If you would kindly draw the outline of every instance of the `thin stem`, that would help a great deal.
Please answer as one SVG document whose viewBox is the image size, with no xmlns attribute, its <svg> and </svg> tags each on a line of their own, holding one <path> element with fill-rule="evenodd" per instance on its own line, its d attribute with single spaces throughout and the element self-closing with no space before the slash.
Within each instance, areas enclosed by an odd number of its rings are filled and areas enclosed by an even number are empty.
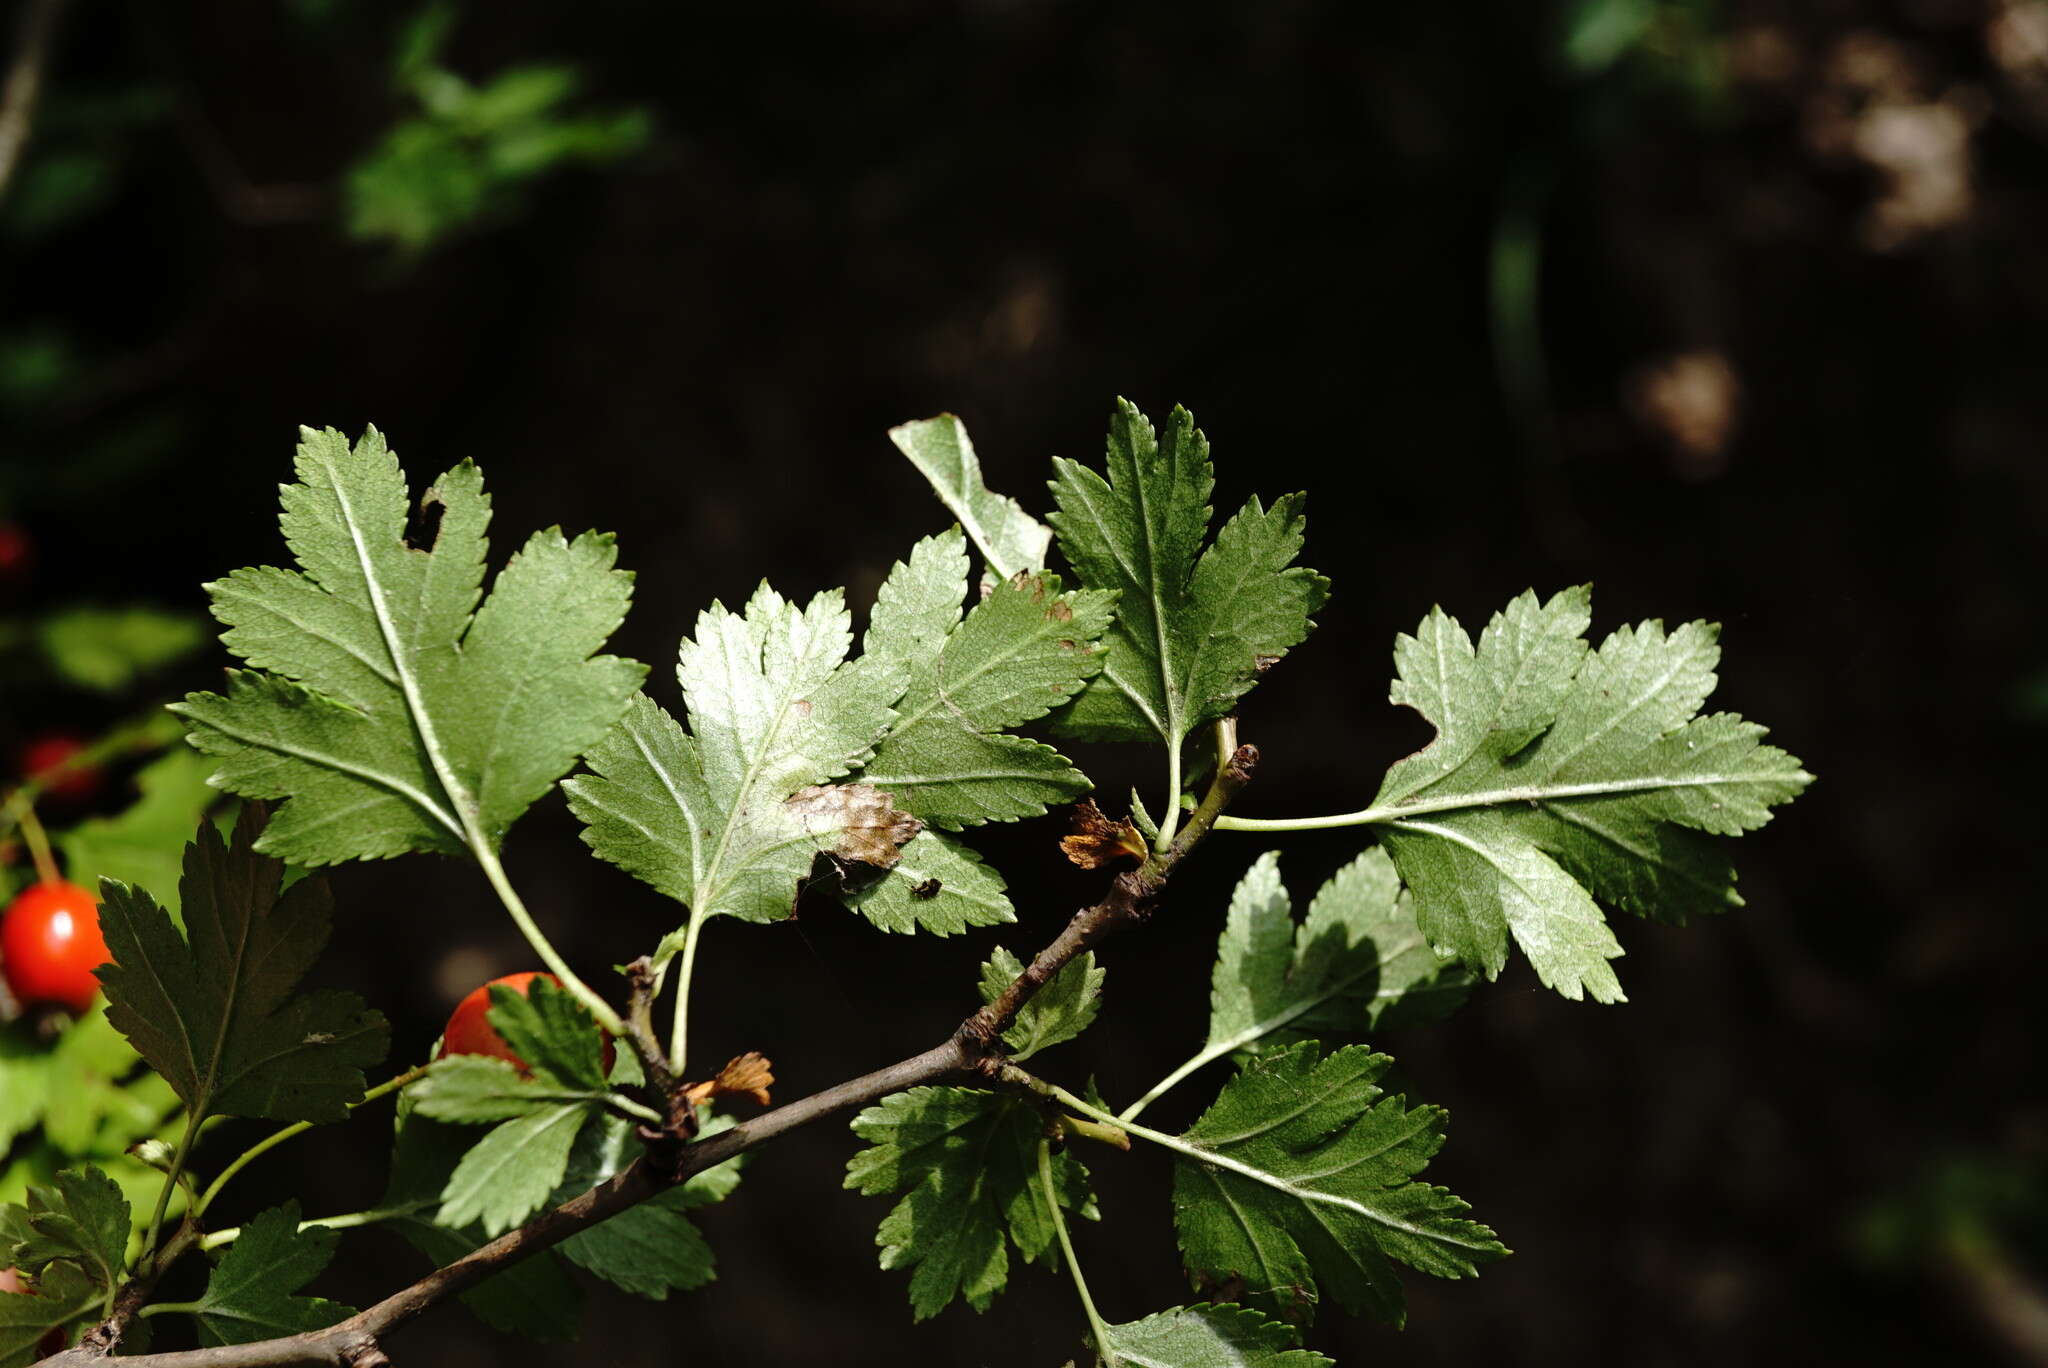
<svg viewBox="0 0 2048 1368">
<path fill-rule="evenodd" d="M 1134 1119 L 1162 1095 L 1209 1063 L 1230 1053 L 1237 1046 L 1233 1044 L 1221 1044 L 1208 1047 L 1188 1060 L 1153 1086 L 1150 1090 L 1118 1115 L 1119 1123 Z"/>
<path fill-rule="evenodd" d="M 300 1122 L 286 1126 L 261 1140 L 242 1153 L 220 1172 L 192 1207 L 194 1216 L 202 1216 L 228 1182 L 252 1161 L 279 1145 L 312 1128 L 312 1123 Z M 349 1105 L 352 1110 L 404 1087 L 425 1074 L 428 1065 L 419 1065 L 367 1090 L 361 1098 Z"/>
<path fill-rule="evenodd" d="M 672 1075 L 679 1079 L 683 1077 L 687 1058 L 688 1007 L 696 954 L 702 931 L 707 919 L 693 908 L 676 976 L 676 994 L 669 1057 L 669 1068 Z"/>
<path fill-rule="evenodd" d="M 142 1307 L 138 1312 L 138 1316 L 145 1319 L 159 1315 L 173 1313 L 196 1314 L 203 1309 L 203 1304 L 198 1302 L 157 1302 Z"/>
<path fill-rule="evenodd" d="M 1155 845 L 1156 851 L 1163 852 L 1170 848 L 1177 831 L 1181 815 L 1182 763 L 1182 744 L 1178 739 L 1168 745 L 1168 779 L 1165 811 L 1159 824 L 1159 832 Z"/>
<path fill-rule="evenodd" d="M 606 1099 L 607 1104 L 625 1115 L 641 1120 L 658 1127 L 665 1124 L 667 1118 L 661 1113 L 650 1107 L 617 1093 L 610 1093 Z"/>
<path fill-rule="evenodd" d="M 1269 819 L 1222 816 L 1214 822 L 1218 830 L 1257 831 L 1300 831 L 1339 828 L 1350 826 L 1395 824 L 1410 817 L 1469 808 L 1539 803 L 1570 798 L 1741 784 L 1787 777 L 1773 774 L 1736 772 L 1701 775 L 1657 775 L 1587 783 L 1538 785 L 1456 794 L 1434 799 L 1365 808 L 1351 813 L 1302 818 Z"/>
<path fill-rule="evenodd" d="M 545 936 L 513 888 L 495 852 L 478 841 L 472 844 L 472 852 L 513 921 L 547 967 L 592 1014 L 598 1025 L 615 1037 L 625 1034 L 625 1026 L 612 1006 L 575 974 Z"/>
<path fill-rule="evenodd" d="M 176 1187 L 202 1117 L 196 1112 L 188 1112 L 187 1123 L 164 1179 L 141 1249 L 141 1259 L 149 1259 L 154 1253 L 172 1192 Z"/>
<path fill-rule="evenodd" d="M 298 1231 L 319 1228 L 339 1230 L 357 1228 L 414 1214 L 439 1205 L 437 1198 L 398 1205 L 305 1220 L 298 1224 Z M 200 1249 L 209 1251 L 233 1243 L 243 1232 L 243 1227 L 230 1227 L 209 1234 L 200 1241 Z"/>
<path fill-rule="evenodd" d="M 1093 1300 L 1079 1264 L 1067 1225 L 1060 1207 L 1051 1167 L 1051 1150 L 1049 1141 L 1041 1139 L 1037 1152 L 1038 1179 L 1076 1291 L 1085 1313 L 1104 1368 L 1117 1368 L 1122 1361 L 1111 1346 L 1108 1327 L 1101 1316 Z"/>
<path fill-rule="evenodd" d="M 60 882 L 61 875 L 46 833 L 35 813 L 32 801 L 22 799 L 17 793 L 15 818 L 31 856 L 39 881 L 46 884 Z"/>
</svg>

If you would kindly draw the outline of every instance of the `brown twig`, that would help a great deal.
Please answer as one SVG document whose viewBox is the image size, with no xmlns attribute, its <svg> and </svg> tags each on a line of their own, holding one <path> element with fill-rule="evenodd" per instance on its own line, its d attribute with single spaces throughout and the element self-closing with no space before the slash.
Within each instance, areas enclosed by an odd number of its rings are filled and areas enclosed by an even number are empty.
<svg viewBox="0 0 2048 1368">
<path fill-rule="evenodd" d="M 461 1294 L 484 1280 L 702 1172 L 800 1126 L 903 1090 L 965 1073 L 994 1078 L 1004 1065 L 1000 1039 L 1019 1011 L 1066 963 L 1117 930 L 1149 918 L 1171 874 L 1249 780 L 1258 755 L 1252 746 L 1235 746 L 1234 728 L 1218 727 L 1219 766 L 1206 794 L 1175 841 L 1138 870 L 1119 875 L 1103 899 L 1075 913 L 1065 928 L 993 1002 L 968 1018 L 943 1044 L 887 1067 L 792 1102 L 704 1139 L 682 1144 L 675 1135 L 658 1136 L 645 1155 L 612 1178 L 438 1270 L 354 1316 L 326 1329 L 265 1341 L 121 1358 L 122 1368 L 273 1368 L 309 1364 L 345 1368 L 382 1368 L 390 1362 L 379 1345 L 382 1337 L 443 1300 Z M 81 1344 L 45 1361 L 44 1368 L 85 1368 L 102 1363 L 120 1337 L 112 1320 L 88 1333 Z M 629 967 L 633 996 L 626 1019 L 635 1048 L 648 1055 L 640 1037 L 652 987 L 651 971 L 639 976 Z M 139 1307 L 148 1289 L 133 1298 Z"/>
<path fill-rule="evenodd" d="M 20 162 L 30 136 L 57 27 L 68 0 L 32 0 L 22 12 L 16 55 L 0 88 L 0 197 L 4 195 Z"/>
</svg>

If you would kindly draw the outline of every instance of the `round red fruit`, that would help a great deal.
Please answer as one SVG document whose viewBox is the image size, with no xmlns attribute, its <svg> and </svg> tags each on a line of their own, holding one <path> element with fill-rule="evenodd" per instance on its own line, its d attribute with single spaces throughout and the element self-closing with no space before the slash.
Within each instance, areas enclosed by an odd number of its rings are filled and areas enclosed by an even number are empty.
<svg viewBox="0 0 2048 1368">
<path fill-rule="evenodd" d="M 515 1065 L 522 1074 L 529 1072 L 528 1062 L 518 1055 L 490 1023 L 487 1015 L 492 1005 L 490 991 L 494 987 L 502 987 L 530 995 L 532 981 L 543 977 L 559 987 L 561 982 L 553 973 L 523 972 L 500 977 L 480 986 L 464 997 L 451 1014 L 445 1027 L 439 1057 L 455 1054 L 483 1055 L 505 1060 Z M 609 1035 L 602 1033 L 602 1069 L 609 1076 L 615 1057 L 614 1045 Z"/>
<path fill-rule="evenodd" d="M 0 520 L 0 584 L 18 582 L 26 577 L 33 560 L 33 544 L 26 530 L 18 524 L 10 521 Z"/>
<path fill-rule="evenodd" d="M 15 996 L 27 1004 L 56 1004 L 80 1014 L 89 1007 L 100 986 L 92 971 L 111 959 L 102 935 L 96 901 L 86 889 L 62 880 L 34 884 L 15 898 L 0 921 L 0 968 Z"/>
<path fill-rule="evenodd" d="M 83 765 L 59 769 L 84 748 L 80 740 L 68 734 L 52 732 L 33 737 L 21 750 L 19 767 L 24 777 L 33 780 L 49 776 L 44 782 L 44 790 L 54 798 L 73 800 L 89 797 L 99 784 L 98 767 Z"/>
</svg>

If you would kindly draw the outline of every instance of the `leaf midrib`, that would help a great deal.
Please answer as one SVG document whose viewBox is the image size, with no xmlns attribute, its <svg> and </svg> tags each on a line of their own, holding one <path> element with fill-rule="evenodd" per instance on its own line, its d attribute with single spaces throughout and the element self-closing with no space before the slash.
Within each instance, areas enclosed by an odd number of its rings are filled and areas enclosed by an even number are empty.
<svg viewBox="0 0 2048 1368">
<path fill-rule="evenodd" d="M 446 797 L 455 808 L 454 821 L 443 820 L 459 830 L 473 850 L 482 850 L 482 837 L 475 825 L 475 802 L 457 778 L 443 750 L 405 652 L 401 648 L 379 576 L 370 557 L 347 489 L 328 458 L 322 458 L 363 577 L 366 593 L 406 702 L 409 718 Z"/>
</svg>

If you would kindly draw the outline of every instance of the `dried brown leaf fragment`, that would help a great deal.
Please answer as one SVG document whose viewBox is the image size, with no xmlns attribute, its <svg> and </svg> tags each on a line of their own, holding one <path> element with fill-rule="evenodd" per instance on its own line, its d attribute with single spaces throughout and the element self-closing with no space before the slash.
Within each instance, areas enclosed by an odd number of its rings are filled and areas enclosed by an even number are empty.
<svg viewBox="0 0 2048 1368">
<path fill-rule="evenodd" d="M 1126 857 L 1134 863 L 1142 862 L 1148 853 L 1145 841 L 1129 818 L 1113 823 L 1090 798 L 1075 806 L 1071 834 L 1061 839 L 1061 848 L 1071 862 L 1084 869 L 1099 869 Z"/>
</svg>

